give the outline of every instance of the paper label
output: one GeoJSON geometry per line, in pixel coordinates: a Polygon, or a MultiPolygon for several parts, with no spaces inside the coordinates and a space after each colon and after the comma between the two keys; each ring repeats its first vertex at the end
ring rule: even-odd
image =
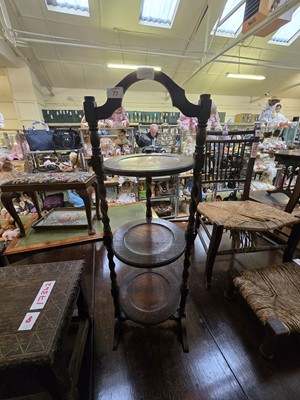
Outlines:
{"type": "Polygon", "coordinates": [[[300,258],[296,258],[298,259],[293,259],[293,263],[294,262],[298,265],[300,266],[300,258]]]}
{"type": "Polygon", "coordinates": [[[18,329],[18,331],[31,330],[35,323],[40,313],[41,312],[27,312],[23,320],[18,329]]]}
{"type": "Polygon", "coordinates": [[[154,68],[138,68],[137,71],[137,79],[143,80],[144,79],[149,79],[154,80],[155,76],[155,73],[154,68]]]}
{"type": "Polygon", "coordinates": [[[108,88],[107,91],[107,98],[123,98],[124,92],[124,91],[123,87],[116,87],[112,88],[108,88]]]}
{"type": "Polygon", "coordinates": [[[35,299],[30,308],[30,310],[43,309],[47,301],[54,286],[56,281],[45,281],[42,285],[35,299]]]}

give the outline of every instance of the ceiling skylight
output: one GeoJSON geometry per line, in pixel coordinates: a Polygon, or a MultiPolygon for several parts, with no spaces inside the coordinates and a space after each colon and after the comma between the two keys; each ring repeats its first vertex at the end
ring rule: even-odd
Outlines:
{"type": "Polygon", "coordinates": [[[294,12],[292,16],[292,20],[283,26],[274,34],[269,42],[269,43],[274,44],[288,46],[296,39],[299,37],[300,33],[300,7],[298,7],[294,12]]]}
{"type": "Polygon", "coordinates": [[[53,11],[70,14],[81,16],[90,16],[89,11],[89,4],[88,0],[46,0],[46,3],[48,10],[53,11]]]}
{"type": "MultiPolygon", "coordinates": [[[[245,6],[245,2],[239,6],[236,11],[220,25],[217,28],[217,21],[211,33],[212,35],[216,34],[218,36],[233,37],[237,37],[240,32],[242,25],[244,16],[245,6]]],[[[221,16],[220,22],[227,17],[230,12],[237,6],[241,3],[241,0],[227,0],[225,7],[221,16]]]]}
{"type": "Polygon", "coordinates": [[[145,25],[156,27],[165,28],[171,28],[175,17],[180,0],[142,0],[139,23],[145,25]]]}

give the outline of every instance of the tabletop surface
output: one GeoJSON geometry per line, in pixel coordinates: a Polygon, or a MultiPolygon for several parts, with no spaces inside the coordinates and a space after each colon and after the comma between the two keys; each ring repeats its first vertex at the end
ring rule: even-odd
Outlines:
{"type": "Polygon", "coordinates": [[[287,149],[282,149],[284,150],[280,150],[276,151],[275,155],[291,156],[295,157],[299,157],[300,155],[300,149],[295,149],[291,150],[287,149]]]}
{"type": "Polygon", "coordinates": [[[105,172],[118,174],[128,176],[136,176],[141,177],[154,176],[175,175],[192,169],[194,164],[194,159],[183,155],[163,153],[153,153],[149,154],[135,154],[115,157],[108,159],[103,162],[103,167],[105,172]]]}
{"type": "Polygon", "coordinates": [[[0,267],[0,301],[1,305],[0,314],[0,368],[14,367],[25,364],[32,365],[43,362],[52,362],[60,335],[65,326],[66,316],[71,313],[79,292],[79,283],[84,264],[83,260],[29,265],[0,267]],[[30,330],[19,330],[22,321],[28,321],[32,314],[40,312],[34,324],[30,330]],[[52,289],[45,303],[45,296],[38,300],[47,292],[40,290],[47,286],[52,281],[52,289]],[[38,308],[36,301],[44,303],[42,308],[38,308]]]}

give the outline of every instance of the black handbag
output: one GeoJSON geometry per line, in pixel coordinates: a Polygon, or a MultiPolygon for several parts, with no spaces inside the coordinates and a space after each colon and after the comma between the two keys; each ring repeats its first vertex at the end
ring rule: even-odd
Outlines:
{"type": "Polygon", "coordinates": [[[59,150],[67,150],[78,149],[82,147],[81,137],[79,132],[71,128],[56,128],[53,133],[53,138],[52,142],[53,148],[59,150]]]}
{"type": "Polygon", "coordinates": [[[25,129],[24,127],[24,133],[30,149],[32,151],[36,151],[53,150],[54,148],[52,142],[53,136],[53,132],[49,128],[47,124],[42,121],[36,121],[32,123],[31,128],[25,129]],[[39,125],[45,129],[37,129],[39,125]]]}

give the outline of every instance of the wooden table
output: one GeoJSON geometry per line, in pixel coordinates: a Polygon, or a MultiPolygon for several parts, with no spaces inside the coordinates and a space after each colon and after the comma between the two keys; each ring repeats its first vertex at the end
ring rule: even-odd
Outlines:
{"type": "Polygon", "coordinates": [[[1,200],[4,206],[18,225],[20,229],[19,237],[25,236],[25,229],[21,220],[13,205],[12,201],[15,196],[14,192],[20,192],[27,191],[30,195],[36,208],[39,218],[42,218],[42,215],[37,192],[46,191],[64,191],[70,189],[76,190],[77,194],[83,199],[85,207],[88,225],[88,233],[91,235],[96,233],[92,225],[92,201],[91,197],[92,191],[92,187],[94,187],[96,196],[96,211],[97,219],[101,219],[99,208],[99,194],[96,174],[89,172],[72,172],[70,173],[35,173],[23,174],[4,183],[1,187],[1,200]]]}
{"type": "Polygon", "coordinates": [[[0,398],[17,398],[28,394],[32,395],[38,392],[48,392],[56,399],[75,399],[77,394],[77,383],[81,362],[90,324],[86,296],[81,287],[81,276],[84,265],[84,260],[70,261],[29,265],[9,266],[0,268],[0,300],[1,304],[0,319],[0,398]],[[78,309],[76,336],[74,344],[68,354],[66,350],[71,343],[67,334],[76,304],[78,309]],[[20,330],[22,321],[26,321],[26,328],[30,328],[30,321],[35,321],[30,329],[20,330]]]}
{"type": "Polygon", "coordinates": [[[267,193],[271,195],[273,193],[282,193],[286,194],[289,198],[288,204],[285,209],[286,212],[292,212],[299,200],[300,194],[300,149],[294,150],[280,150],[275,153],[275,159],[279,164],[283,164],[285,168],[280,182],[275,190],[268,190],[267,193]],[[293,179],[297,175],[296,181],[292,188],[292,185],[291,187],[293,179]],[[296,172],[297,167],[298,171],[296,172]]]}

